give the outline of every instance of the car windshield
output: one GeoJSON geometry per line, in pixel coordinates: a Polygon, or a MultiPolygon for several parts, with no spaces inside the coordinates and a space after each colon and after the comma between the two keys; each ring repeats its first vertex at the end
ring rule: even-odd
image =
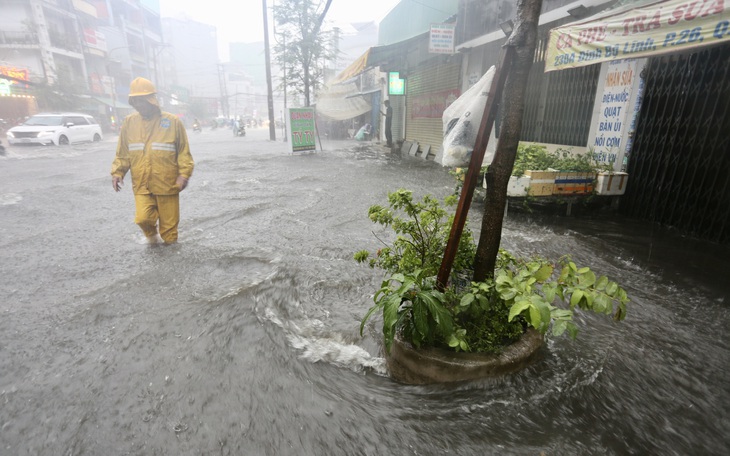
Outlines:
{"type": "Polygon", "coordinates": [[[29,126],[58,126],[62,125],[62,116],[33,116],[24,122],[24,125],[29,126]]]}

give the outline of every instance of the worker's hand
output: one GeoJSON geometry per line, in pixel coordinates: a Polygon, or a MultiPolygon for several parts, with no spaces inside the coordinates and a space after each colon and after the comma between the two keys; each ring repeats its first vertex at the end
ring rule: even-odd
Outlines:
{"type": "Polygon", "coordinates": [[[176,185],[180,190],[180,191],[184,190],[187,187],[188,183],[188,179],[183,176],[178,176],[178,177],[176,181],[176,185]]]}
{"type": "Polygon", "coordinates": [[[112,184],[113,188],[116,192],[120,191],[123,184],[123,177],[113,176],[112,177],[112,184]]]}

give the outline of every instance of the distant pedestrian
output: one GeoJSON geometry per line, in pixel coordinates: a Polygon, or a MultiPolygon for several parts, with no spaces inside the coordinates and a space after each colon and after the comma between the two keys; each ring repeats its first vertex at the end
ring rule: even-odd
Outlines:
{"type": "Polygon", "coordinates": [[[117,146],[116,157],[112,165],[112,184],[115,191],[120,191],[126,171],[131,171],[136,210],[135,223],[140,227],[150,243],[157,243],[159,221],[159,234],[166,245],[176,243],[178,236],[179,212],[179,193],[186,188],[193,171],[194,163],[190,152],[186,130],[181,120],[173,114],[161,111],[156,96],[156,90],[151,81],[143,78],[135,78],[130,85],[129,104],[133,106],[137,112],[126,117],[123,122],[117,146]]]}
{"type": "Polygon", "coordinates": [[[385,109],[385,113],[381,112],[385,117],[385,131],[386,143],[387,147],[392,147],[392,117],[393,111],[389,100],[385,100],[384,103],[385,109]]]}

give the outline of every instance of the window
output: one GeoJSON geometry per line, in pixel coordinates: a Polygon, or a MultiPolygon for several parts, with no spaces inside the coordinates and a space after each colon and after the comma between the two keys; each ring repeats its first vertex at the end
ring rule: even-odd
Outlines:
{"type": "Polygon", "coordinates": [[[81,116],[69,116],[64,123],[69,122],[73,123],[75,125],[88,125],[88,122],[85,117],[81,116]]]}

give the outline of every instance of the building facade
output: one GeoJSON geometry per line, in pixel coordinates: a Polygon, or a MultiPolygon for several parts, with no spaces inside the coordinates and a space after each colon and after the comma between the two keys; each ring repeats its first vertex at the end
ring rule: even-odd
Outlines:
{"type": "Polygon", "coordinates": [[[13,120],[31,115],[40,109],[75,109],[95,115],[106,130],[113,129],[118,123],[118,119],[132,110],[126,103],[129,84],[133,77],[142,76],[158,81],[156,61],[162,42],[159,8],[156,1],[124,0],[4,0],[0,5],[0,79],[5,89],[0,90],[0,116],[13,120]]]}

